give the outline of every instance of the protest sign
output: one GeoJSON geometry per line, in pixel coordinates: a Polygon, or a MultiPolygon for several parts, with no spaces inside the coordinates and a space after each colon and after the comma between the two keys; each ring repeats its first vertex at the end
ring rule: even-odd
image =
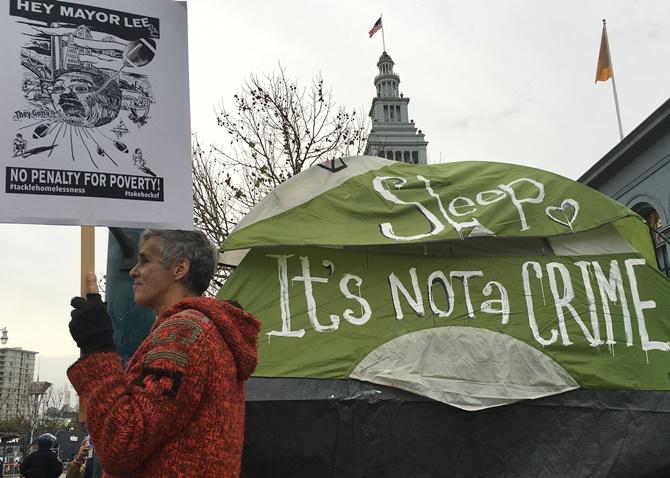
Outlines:
{"type": "Polygon", "coordinates": [[[128,0],[64,2],[49,0],[10,0],[8,9],[1,18],[4,44],[1,110],[6,148],[0,174],[0,222],[175,228],[192,229],[192,216],[186,8],[185,3],[166,0],[132,1],[128,0]]]}

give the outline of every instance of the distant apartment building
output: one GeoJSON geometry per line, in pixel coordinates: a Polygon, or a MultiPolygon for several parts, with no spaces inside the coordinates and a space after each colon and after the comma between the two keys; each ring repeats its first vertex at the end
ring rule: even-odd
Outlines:
{"type": "Polygon", "coordinates": [[[35,362],[36,352],[25,350],[19,347],[15,348],[3,347],[0,351],[0,420],[9,420],[19,417],[28,417],[31,413],[31,403],[28,391],[28,384],[34,380],[35,362]]]}

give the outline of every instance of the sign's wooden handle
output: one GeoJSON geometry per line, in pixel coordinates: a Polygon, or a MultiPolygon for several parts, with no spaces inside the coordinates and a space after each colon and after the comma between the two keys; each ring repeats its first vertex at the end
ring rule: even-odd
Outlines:
{"type": "MultiPolygon", "coordinates": [[[[94,226],[81,226],[81,259],[80,282],[80,288],[81,296],[85,298],[88,292],[87,281],[87,274],[90,272],[95,272],[95,230],[94,226]]],[[[86,417],[80,402],[79,413],[79,421],[82,423],[86,421],[86,417]]]]}
{"type": "Polygon", "coordinates": [[[95,230],[94,226],[81,226],[81,265],[80,286],[81,296],[85,298],[88,292],[87,287],[87,274],[90,272],[95,272],[95,230]]]}

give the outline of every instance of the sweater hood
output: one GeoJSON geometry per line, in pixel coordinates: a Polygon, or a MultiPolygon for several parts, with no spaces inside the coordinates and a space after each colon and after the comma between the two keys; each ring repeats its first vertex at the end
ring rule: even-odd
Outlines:
{"type": "Polygon", "coordinates": [[[215,325],[226,343],[232,352],[236,363],[238,378],[245,380],[252,374],[256,367],[258,359],[257,353],[258,335],[260,328],[260,321],[242,309],[224,301],[214,298],[213,297],[189,297],[178,302],[161,314],[161,318],[165,318],[189,309],[196,310],[207,316],[215,325]]]}

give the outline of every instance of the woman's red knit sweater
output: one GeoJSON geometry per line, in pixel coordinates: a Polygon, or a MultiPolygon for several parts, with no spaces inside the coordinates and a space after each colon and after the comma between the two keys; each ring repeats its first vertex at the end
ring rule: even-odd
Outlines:
{"type": "Polygon", "coordinates": [[[158,318],[149,335],[130,360],[128,368],[124,371],[117,353],[96,353],[81,359],[68,369],[69,379],[78,393],[86,415],[91,438],[107,478],[173,478],[194,476],[224,478],[239,476],[244,432],[244,382],[255,369],[257,362],[257,337],[260,324],[254,317],[228,303],[211,298],[191,297],[176,304],[158,318]]]}

